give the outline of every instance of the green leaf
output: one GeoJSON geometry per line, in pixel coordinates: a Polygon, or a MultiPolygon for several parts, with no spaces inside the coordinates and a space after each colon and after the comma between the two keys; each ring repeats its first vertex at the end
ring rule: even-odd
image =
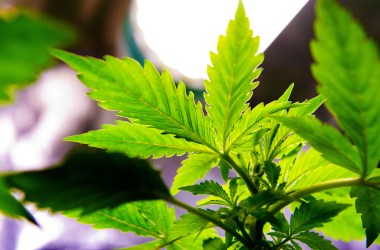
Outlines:
{"type": "Polygon", "coordinates": [[[67,27],[43,16],[31,12],[19,11],[7,18],[0,17],[0,32],[1,36],[0,43],[0,103],[6,103],[12,101],[15,91],[26,86],[36,80],[39,73],[53,63],[52,58],[47,51],[48,47],[62,46],[72,41],[74,36],[72,31],[67,27]]]}
{"type": "Polygon", "coordinates": [[[191,234],[198,233],[206,229],[209,223],[209,221],[202,218],[196,215],[192,214],[183,214],[185,215],[181,215],[180,219],[176,221],[175,221],[170,234],[169,241],[172,241],[178,238],[190,235],[191,234]]]}
{"type": "Polygon", "coordinates": [[[213,229],[207,229],[197,234],[193,234],[189,236],[182,238],[167,245],[167,250],[186,250],[190,249],[195,250],[203,250],[203,242],[208,239],[216,237],[217,235],[216,231],[213,229]]]}
{"type": "Polygon", "coordinates": [[[345,188],[343,189],[332,189],[327,192],[314,194],[315,197],[319,199],[323,199],[327,201],[334,201],[340,203],[350,204],[351,205],[341,212],[331,221],[325,224],[322,228],[318,228],[317,231],[321,232],[325,235],[331,237],[335,240],[341,240],[345,242],[350,242],[354,240],[358,241],[362,241],[365,237],[365,230],[363,229],[360,214],[357,213],[355,207],[355,200],[349,196],[349,188],[345,188]]]}
{"type": "Polygon", "coordinates": [[[286,182],[286,190],[290,191],[309,186],[323,182],[331,180],[338,180],[344,178],[354,177],[358,177],[358,175],[348,170],[344,169],[339,166],[332,164],[323,158],[319,152],[312,148],[302,152],[298,155],[295,155],[292,157],[280,159],[280,164],[282,172],[280,178],[280,182],[286,182]]]}
{"type": "Polygon", "coordinates": [[[172,196],[178,192],[180,187],[194,184],[198,180],[204,178],[211,168],[217,164],[218,157],[214,155],[204,154],[190,154],[187,159],[182,162],[182,166],[177,170],[177,174],[174,179],[171,189],[172,196]]]}
{"type": "Polygon", "coordinates": [[[356,209],[357,213],[361,213],[362,225],[365,229],[367,240],[366,244],[368,248],[375,240],[378,236],[380,232],[380,205],[378,201],[380,200],[380,191],[378,190],[366,187],[352,187],[351,192],[351,197],[357,197],[355,204],[356,209]]]}
{"type": "MultiPolygon", "coordinates": [[[[285,101],[283,102],[275,101],[265,105],[261,103],[252,109],[248,108],[244,113],[239,121],[235,125],[233,130],[230,135],[228,145],[230,149],[240,150],[241,145],[245,145],[247,142],[251,141],[256,142],[255,136],[259,138],[255,132],[265,130],[261,128],[262,123],[265,123],[265,118],[273,114],[286,109],[290,108],[294,106],[291,102],[285,101]]],[[[251,146],[253,149],[256,144],[252,142],[251,146]]]]}
{"type": "Polygon", "coordinates": [[[240,1],[234,20],[230,21],[227,30],[227,35],[219,37],[217,48],[218,54],[212,53],[210,54],[212,66],[208,66],[208,75],[210,80],[205,80],[205,88],[207,92],[204,97],[207,104],[206,109],[211,119],[216,131],[216,136],[219,142],[223,146],[223,150],[226,150],[228,136],[241,115],[248,107],[247,101],[251,98],[253,89],[259,84],[251,82],[260,75],[261,69],[256,69],[263,60],[263,54],[255,55],[258,49],[259,41],[258,37],[253,38],[249,25],[242,2],[240,1]]]}
{"type": "Polygon", "coordinates": [[[303,232],[291,238],[297,240],[298,240],[304,243],[314,250],[337,250],[337,248],[336,247],[332,245],[331,241],[327,240],[322,236],[318,235],[317,233],[311,232],[303,232]]]}
{"type": "Polygon", "coordinates": [[[316,62],[312,68],[313,73],[319,84],[317,90],[328,99],[326,105],[334,114],[339,124],[352,140],[359,150],[363,164],[363,176],[369,175],[378,165],[380,158],[380,116],[380,100],[378,96],[380,73],[380,67],[379,54],[375,43],[367,38],[363,29],[348,12],[344,10],[334,0],[319,0],[316,9],[317,19],[315,26],[316,40],[311,43],[312,53],[316,62]]]}
{"type": "Polygon", "coordinates": [[[151,156],[158,158],[165,156],[170,157],[176,154],[178,155],[182,155],[188,152],[200,152],[213,153],[205,146],[179,138],[175,138],[174,135],[166,134],[162,134],[162,131],[142,125],[129,123],[124,121],[117,121],[117,125],[103,125],[103,130],[92,131],[79,135],[69,137],[64,140],[81,143],[94,147],[108,149],[114,152],[122,152],[126,154],[130,157],[134,157],[147,158],[151,156]]]}
{"type": "Polygon", "coordinates": [[[157,241],[152,241],[145,243],[137,245],[130,247],[118,249],[119,250],[155,250],[159,249],[159,248],[163,243],[163,241],[161,240],[155,240],[157,241]]]}
{"type": "Polygon", "coordinates": [[[212,195],[220,198],[224,200],[229,203],[230,203],[231,207],[233,204],[230,198],[227,193],[220,184],[212,180],[206,180],[206,181],[199,184],[190,186],[182,187],[179,189],[188,191],[196,195],[212,195]]]}
{"type": "Polygon", "coordinates": [[[67,63],[78,72],[80,80],[91,89],[90,97],[98,101],[100,106],[106,109],[119,111],[118,115],[132,119],[134,123],[151,126],[167,133],[212,147],[214,142],[213,135],[213,131],[208,117],[204,117],[202,103],[195,104],[193,92],[186,96],[185,86],[181,81],[176,89],[173,79],[166,70],[160,75],[157,70],[149,61],[145,61],[143,69],[138,62],[130,58],[124,58],[121,60],[110,56],[106,56],[104,61],[98,59],[87,57],[82,57],[62,51],[54,50],[52,54],[67,63]]]}
{"type": "Polygon", "coordinates": [[[203,250],[227,250],[227,248],[222,239],[220,238],[211,238],[213,239],[209,239],[205,241],[204,240],[203,246],[203,250]]]}
{"type": "Polygon", "coordinates": [[[17,201],[9,192],[5,183],[3,179],[0,179],[0,212],[3,213],[8,216],[16,218],[24,218],[30,222],[34,224],[39,225],[38,224],[32,215],[24,208],[22,204],[17,201]]]}
{"type": "Polygon", "coordinates": [[[268,180],[271,185],[272,189],[275,189],[277,185],[277,183],[281,173],[281,167],[272,162],[270,162],[266,161],[264,164],[263,170],[268,180]]]}
{"type": "MultiPolygon", "coordinates": [[[[277,237],[287,238],[289,236],[290,232],[290,226],[283,213],[280,213],[275,216],[276,218],[277,219],[271,222],[272,230],[275,232],[279,232],[282,234],[278,235],[274,235],[277,237]]],[[[268,234],[272,235],[274,234],[270,233],[268,234]]]]}
{"type": "Polygon", "coordinates": [[[316,200],[309,203],[302,203],[300,207],[295,209],[290,221],[290,234],[294,235],[301,232],[310,230],[317,227],[322,227],[324,223],[331,221],[333,217],[337,215],[349,205],[343,204],[339,204],[333,201],[329,202],[325,202],[322,200],[316,200]]]}
{"type": "Polygon", "coordinates": [[[135,201],[137,202],[126,203],[114,208],[109,208],[98,210],[92,213],[83,214],[83,211],[79,210],[68,211],[64,213],[66,216],[77,219],[79,222],[92,225],[95,229],[116,229],[125,232],[133,232],[138,235],[143,236],[147,236],[163,240],[167,240],[175,218],[175,212],[173,208],[169,208],[165,202],[161,201],[135,201]]]}
{"type": "Polygon", "coordinates": [[[58,167],[37,171],[31,171],[12,174],[4,177],[9,186],[22,190],[25,194],[25,200],[36,203],[41,208],[49,208],[54,211],[65,211],[75,209],[82,209],[84,213],[89,213],[104,208],[112,208],[124,203],[139,200],[149,200],[160,199],[164,197],[170,197],[169,191],[160,176],[158,171],[154,170],[147,161],[127,158],[124,154],[109,154],[102,151],[86,151],[82,150],[71,154],[67,160],[58,167]]]}
{"type": "Polygon", "coordinates": [[[323,154],[324,158],[332,163],[336,164],[356,173],[361,173],[363,168],[361,163],[359,154],[357,148],[352,145],[348,139],[331,126],[322,123],[316,119],[308,117],[282,117],[276,116],[275,118],[286,126],[294,130],[294,132],[308,141],[310,145],[323,154]]]}

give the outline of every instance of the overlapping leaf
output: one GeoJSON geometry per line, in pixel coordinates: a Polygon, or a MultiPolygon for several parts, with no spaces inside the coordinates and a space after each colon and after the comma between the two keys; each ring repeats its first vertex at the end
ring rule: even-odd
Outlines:
{"type": "Polygon", "coordinates": [[[355,21],[348,12],[339,7],[335,0],[319,0],[316,6],[317,18],[315,25],[316,38],[311,47],[316,64],[312,67],[313,73],[319,84],[318,88],[319,92],[326,96],[328,100],[326,104],[336,117],[339,124],[358,148],[363,162],[363,176],[369,175],[378,165],[380,158],[380,99],[378,95],[380,87],[380,64],[377,49],[375,43],[367,38],[362,27],[355,21]]]}
{"type": "Polygon", "coordinates": [[[179,187],[192,185],[198,180],[204,178],[209,171],[213,167],[217,164],[217,160],[218,160],[217,156],[208,154],[190,154],[187,159],[182,162],[182,166],[177,170],[177,174],[174,179],[171,189],[171,193],[174,195],[179,191],[179,187]]]}
{"type": "Polygon", "coordinates": [[[318,121],[318,120],[306,117],[274,117],[286,126],[291,128],[299,135],[305,139],[317,150],[323,154],[323,157],[332,163],[336,164],[356,173],[361,173],[363,168],[357,148],[352,145],[348,139],[335,129],[329,125],[325,125],[318,121]]]}
{"type": "Polygon", "coordinates": [[[165,154],[168,158],[174,155],[182,155],[188,152],[200,152],[213,153],[210,149],[203,145],[185,140],[180,138],[175,138],[174,135],[166,134],[162,134],[162,131],[142,125],[136,124],[132,124],[128,122],[118,121],[116,125],[104,125],[102,130],[91,131],[87,133],[66,138],[66,140],[90,145],[90,146],[99,148],[108,149],[112,151],[122,152],[126,154],[130,157],[134,157],[147,158],[151,156],[155,158],[163,157],[165,154]]]}
{"type": "Polygon", "coordinates": [[[301,204],[301,206],[295,210],[291,218],[290,223],[290,234],[293,235],[305,231],[311,230],[316,227],[322,227],[324,223],[329,222],[334,217],[349,206],[345,204],[339,204],[333,201],[329,202],[325,202],[322,200],[317,200],[306,204],[301,204]]]}
{"type": "Polygon", "coordinates": [[[69,28],[60,24],[53,20],[48,19],[35,13],[22,12],[17,12],[9,13],[8,18],[5,18],[0,14],[0,32],[1,36],[0,41],[0,102],[8,102],[12,100],[15,90],[19,89],[27,85],[36,80],[38,74],[52,63],[52,58],[47,52],[48,47],[61,46],[70,42],[73,40],[73,33],[69,28]]]}
{"type": "Polygon", "coordinates": [[[170,231],[175,218],[175,213],[173,208],[169,208],[165,202],[161,201],[139,201],[135,202],[124,204],[114,208],[109,208],[98,210],[94,212],[83,215],[83,211],[79,210],[68,211],[64,213],[66,216],[77,219],[80,223],[90,224],[97,229],[110,229],[110,228],[119,230],[123,232],[133,232],[138,235],[152,237],[156,239],[167,240],[170,231]]]}
{"type": "Polygon", "coordinates": [[[202,105],[194,102],[194,96],[191,92],[188,97],[183,83],[179,83],[176,88],[171,75],[165,70],[161,76],[156,69],[149,61],[145,61],[144,68],[136,61],[130,58],[125,58],[121,60],[110,56],[106,56],[104,61],[98,59],[87,57],[83,57],[61,51],[55,50],[51,53],[67,63],[78,72],[80,80],[91,89],[90,96],[95,100],[99,101],[99,105],[106,109],[113,110],[117,110],[119,115],[132,119],[134,123],[137,123],[150,126],[189,140],[212,146],[214,141],[209,119],[210,118],[204,117],[202,105]]]}
{"type": "Polygon", "coordinates": [[[160,177],[159,172],[153,169],[147,161],[135,159],[130,159],[121,154],[110,154],[100,151],[81,151],[72,154],[61,166],[49,169],[38,171],[21,172],[4,177],[8,186],[22,190],[25,194],[25,201],[34,202],[41,208],[48,208],[54,211],[64,211],[76,209],[82,209],[86,214],[100,209],[114,207],[130,201],[162,199],[164,197],[170,197],[169,191],[160,177]]]}
{"type": "Polygon", "coordinates": [[[251,82],[260,75],[261,70],[257,68],[263,59],[262,54],[256,55],[259,43],[259,37],[252,38],[252,32],[249,26],[249,21],[245,14],[244,7],[240,1],[234,20],[229,23],[226,36],[220,36],[217,48],[218,54],[211,53],[211,58],[212,66],[208,67],[209,80],[204,81],[207,94],[205,94],[206,108],[211,118],[216,131],[216,135],[219,142],[225,151],[228,137],[234,126],[239,119],[241,114],[246,110],[248,106],[247,102],[252,95],[252,91],[258,84],[251,82]]]}
{"type": "Polygon", "coordinates": [[[337,248],[336,247],[332,245],[331,241],[327,240],[322,236],[316,233],[312,232],[303,232],[293,237],[292,238],[292,239],[300,241],[305,244],[309,246],[311,249],[318,250],[337,250],[337,248]]]}
{"type": "Polygon", "coordinates": [[[375,241],[378,236],[380,232],[380,207],[379,203],[380,197],[380,191],[375,189],[364,187],[353,187],[351,190],[351,197],[358,197],[355,203],[356,211],[361,214],[362,223],[363,229],[364,227],[366,231],[367,241],[367,248],[375,241]]]}

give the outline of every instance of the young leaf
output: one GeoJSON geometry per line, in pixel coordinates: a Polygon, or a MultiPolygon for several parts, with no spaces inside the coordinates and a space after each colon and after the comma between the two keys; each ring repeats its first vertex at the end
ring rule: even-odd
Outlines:
{"type": "Polygon", "coordinates": [[[328,222],[340,212],[349,206],[345,204],[339,204],[333,201],[329,202],[325,202],[322,200],[316,200],[309,203],[302,203],[300,207],[295,209],[290,221],[290,235],[294,235],[304,231],[308,231],[314,228],[318,227],[322,227],[324,223],[328,222]]]}
{"type": "Polygon", "coordinates": [[[186,186],[194,184],[198,180],[204,178],[209,171],[213,167],[217,164],[217,156],[208,154],[190,154],[188,158],[182,162],[182,166],[177,170],[177,174],[174,179],[171,189],[172,196],[174,195],[179,191],[179,187],[186,186]]]}
{"type": "Polygon", "coordinates": [[[97,229],[105,229],[110,228],[119,230],[123,232],[133,232],[138,235],[152,237],[156,239],[167,240],[175,218],[175,213],[173,208],[169,208],[165,202],[161,201],[138,201],[125,204],[112,208],[101,209],[94,212],[85,214],[79,209],[65,212],[64,214],[69,217],[77,219],[80,223],[90,224],[97,229]]]}
{"type": "Polygon", "coordinates": [[[140,200],[149,200],[160,199],[164,197],[170,197],[169,191],[160,176],[158,171],[154,170],[147,161],[127,158],[124,154],[108,154],[102,151],[79,151],[70,155],[70,156],[61,166],[44,170],[23,172],[10,175],[4,177],[8,186],[22,190],[25,194],[25,200],[36,203],[41,208],[49,208],[54,211],[65,211],[75,209],[82,209],[84,213],[89,213],[104,208],[115,207],[123,203],[140,200]]]}
{"type": "Polygon", "coordinates": [[[113,110],[117,110],[119,115],[125,117],[132,119],[134,123],[151,126],[182,138],[213,147],[213,133],[209,118],[204,117],[202,105],[199,102],[195,105],[193,93],[186,95],[185,85],[181,82],[176,89],[172,78],[166,70],[160,75],[157,70],[149,61],[145,61],[143,69],[138,62],[130,58],[125,58],[121,60],[110,56],[106,56],[104,61],[98,59],[87,57],[83,57],[57,50],[53,50],[52,54],[67,63],[78,72],[80,80],[91,89],[90,97],[98,101],[100,106],[106,109],[113,110]]]}
{"type": "Polygon", "coordinates": [[[318,91],[328,98],[326,105],[335,115],[339,124],[352,140],[359,150],[363,164],[363,176],[367,176],[377,167],[380,159],[380,100],[378,96],[380,73],[380,64],[376,44],[367,38],[363,29],[352,17],[348,12],[344,10],[333,0],[318,0],[316,7],[317,19],[315,23],[316,40],[311,43],[312,53],[316,62],[312,68],[313,74],[319,83],[318,91]]]}
{"type": "Polygon", "coordinates": [[[10,216],[16,218],[24,218],[30,222],[34,224],[38,225],[36,221],[32,215],[24,208],[22,204],[17,201],[8,191],[3,179],[0,179],[0,212],[6,214],[4,215],[10,216]]]}
{"type": "Polygon", "coordinates": [[[361,213],[362,225],[366,230],[367,242],[367,248],[375,241],[378,236],[380,232],[380,205],[378,201],[380,200],[380,191],[372,188],[364,187],[352,187],[351,192],[351,197],[357,197],[355,204],[356,209],[357,213],[361,213]]]}
{"type": "Polygon", "coordinates": [[[36,14],[23,11],[16,11],[9,19],[5,19],[0,15],[0,32],[1,36],[0,43],[0,103],[11,101],[16,90],[26,86],[30,83],[36,80],[37,75],[43,70],[52,64],[52,58],[48,53],[47,49],[50,47],[61,46],[72,42],[74,36],[72,30],[65,26],[47,18],[36,14]]]}
{"type": "Polygon", "coordinates": [[[304,243],[314,250],[337,250],[337,248],[336,247],[332,245],[331,241],[327,240],[322,236],[316,233],[312,232],[303,232],[299,234],[292,237],[293,240],[298,240],[304,243]]]}
{"type": "Polygon", "coordinates": [[[356,173],[361,173],[363,168],[357,148],[352,145],[349,140],[332,127],[326,124],[323,124],[316,119],[305,117],[283,117],[277,116],[273,118],[278,120],[286,126],[294,130],[298,134],[305,139],[317,150],[322,153],[324,158],[332,163],[336,164],[356,173]]]}
{"type": "Polygon", "coordinates": [[[249,21],[246,16],[242,1],[240,1],[234,20],[229,23],[226,36],[220,36],[217,48],[218,54],[211,53],[211,61],[213,66],[208,66],[209,81],[205,80],[205,88],[207,92],[204,97],[207,104],[206,109],[211,118],[216,131],[216,135],[219,142],[223,145],[223,149],[226,150],[226,145],[228,137],[234,126],[248,106],[247,102],[252,95],[252,91],[258,84],[251,82],[260,75],[261,70],[256,68],[263,60],[263,54],[255,55],[258,49],[259,41],[258,37],[252,38],[252,32],[249,26],[249,21]]]}
{"type": "Polygon", "coordinates": [[[233,204],[230,198],[227,193],[220,184],[212,180],[208,180],[206,181],[201,183],[197,185],[188,186],[179,188],[182,190],[185,190],[191,192],[196,195],[200,195],[198,194],[204,195],[206,194],[215,196],[221,198],[227,202],[231,205],[233,205],[233,204]]]}
{"type": "Polygon", "coordinates": [[[174,135],[166,134],[162,134],[162,131],[142,125],[129,123],[124,121],[117,121],[117,125],[103,125],[103,130],[92,131],[79,135],[69,137],[64,140],[86,144],[87,144],[93,147],[108,149],[114,152],[121,152],[126,154],[130,157],[134,157],[147,158],[151,156],[158,158],[165,156],[170,157],[176,154],[178,155],[182,155],[188,152],[201,152],[212,153],[212,151],[205,146],[179,138],[175,138],[174,135]]]}

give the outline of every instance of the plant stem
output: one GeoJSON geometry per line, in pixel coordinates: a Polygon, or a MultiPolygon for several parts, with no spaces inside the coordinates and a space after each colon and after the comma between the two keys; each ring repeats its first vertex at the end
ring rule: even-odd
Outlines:
{"type": "Polygon", "coordinates": [[[258,192],[258,190],[254,184],[251,179],[235,162],[229,155],[222,155],[222,157],[237,173],[244,181],[246,184],[252,196],[257,194],[258,192]]]}
{"type": "Polygon", "coordinates": [[[189,212],[190,213],[197,215],[202,218],[206,220],[211,222],[217,226],[221,228],[232,235],[238,240],[244,244],[245,246],[249,248],[254,243],[248,237],[248,239],[244,237],[235,230],[227,225],[221,221],[200,210],[195,208],[172,197],[162,197],[164,200],[172,204],[182,208],[189,212]]]}
{"type": "Polygon", "coordinates": [[[274,214],[278,212],[292,202],[298,200],[303,197],[308,195],[326,190],[335,188],[353,186],[366,186],[374,188],[379,189],[379,185],[380,183],[366,180],[361,178],[347,178],[343,179],[335,180],[317,184],[313,186],[308,187],[298,190],[288,196],[291,199],[280,201],[274,204],[268,211],[274,214]]]}

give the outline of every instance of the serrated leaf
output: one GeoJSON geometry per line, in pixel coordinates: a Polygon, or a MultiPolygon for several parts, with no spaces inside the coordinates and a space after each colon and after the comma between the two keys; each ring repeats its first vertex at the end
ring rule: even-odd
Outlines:
{"type": "Polygon", "coordinates": [[[233,204],[228,194],[227,193],[220,184],[212,180],[205,180],[207,181],[201,183],[197,185],[188,186],[179,188],[182,190],[188,191],[196,195],[212,195],[220,198],[226,201],[227,202],[232,206],[233,204]]]}
{"type": "MultiPolygon", "coordinates": [[[[261,124],[264,123],[264,118],[269,116],[280,111],[290,108],[295,105],[290,102],[286,101],[283,102],[275,101],[265,105],[261,103],[252,109],[247,109],[244,113],[239,121],[235,125],[233,130],[230,135],[228,143],[229,148],[237,151],[240,149],[240,145],[244,145],[247,141],[254,140],[255,142],[255,136],[258,137],[252,132],[261,131],[257,129],[259,129],[261,124]]],[[[257,144],[252,144],[252,148],[257,144]]]]}
{"type": "Polygon", "coordinates": [[[323,124],[316,119],[307,117],[281,117],[277,116],[273,117],[286,126],[292,129],[300,136],[307,140],[310,144],[310,145],[323,154],[323,157],[330,162],[345,168],[356,173],[361,173],[363,168],[357,148],[352,145],[349,140],[338,131],[329,125],[323,124]]]}
{"type": "Polygon", "coordinates": [[[83,57],[62,51],[54,50],[52,54],[67,63],[78,72],[80,80],[91,89],[90,97],[99,102],[100,107],[110,110],[118,110],[118,115],[132,119],[136,123],[151,126],[182,138],[213,147],[214,142],[212,129],[209,118],[204,116],[201,103],[195,104],[193,92],[186,96],[185,86],[181,81],[176,88],[172,78],[166,70],[160,75],[155,67],[149,61],[145,61],[143,69],[138,62],[130,58],[124,58],[121,60],[110,56],[106,56],[104,61],[98,59],[87,57],[83,57]]]}
{"type": "Polygon", "coordinates": [[[270,162],[266,161],[264,164],[263,170],[268,180],[271,185],[272,189],[275,189],[277,185],[277,183],[281,173],[281,167],[272,162],[270,162]]]}
{"type": "Polygon", "coordinates": [[[302,242],[309,246],[311,249],[316,250],[336,250],[338,249],[334,246],[333,246],[331,241],[327,240],[322,236],[316,233],[312,232],[304,232],[292,237],[292,239],[301,241],[302,242]]]}
{"type": "Polygon", "coordinates": [[[200,232],[202,233],[197,234],[193,234],[189,236],[180,239],[171,243],[171,244],[167,245],[167,250],[186,250],[190,249],[195,250],[203,250],[203,242],[209,238],[213,238],[217,236],[217,232],[213,229],[207,229],[200,232]]]}
{"type": "Polygon", "coordinates": [[[80,210],[69,211],[64,213],[66,216],[77,219],[79,222],[92,225],[95,229],[106,229],[110,228],[119,230],[123,232],[133,232],[138,235],[152,237],[156,239],[167,240],[175,218],[175,212],[173,208],[169,208],[165,202],[161,201],[138,201],[120,205],[117,207],[98,210],[94,212],[85,214],[80,210]]]}
{"type": "Polygon", "coordinates": [[[14,198],[9,192],[6,185],[4,180],[0,178],[0,212],[6,215],[15,218],[19,218],[17,219],[23,218],[36,225],[38,225],[37,221],[34,218],[23,206],[23,205],[14,198]]]}
{"type": "Polygon", "coordinates": [[[336,180],[344,178],[355,177],[359,175],[348,170],[344,169],[339,166],[332,164],[323,158],[319,152],[312,148],[311,148],[306,151],[301,152],[299,155],[294,155],[294,158],[281,159],[280,164],[282,171],[281,177],[280,178],[281,182],[286,182],[286,190],[290,191],[309,186],[323,182],[331,180],[336,180]]]}
{"type": "Polygon", "coordinates": [[[343,189],[333,189],[328,191],[328,193],[323,193],[313,194],[319,199],[323,199],[327,201],[334,201],[340,203],[350,204],[351,205],[338,214],[331,222],[325,223],[323,227],[317,229],[318,232],[322,232],[323,234],[332,238],[335,240],[341,240],[345,242],[350,242],[354,240],[358,241],[362,241],[365,237],[365,230],[363,229],[360,214],[357,213],[355,207],[355,200],[349,196],[349,188],[343,189]]]}
{"type": "Polygon", "coordinates": [[[161,240],[155,240],[157,241],[152,241],[145,243],[137,245],[131,247],[116,249],[119,250],[157,250],[164,242],[161,240]]]}
{"type": "Polygon", "coordinates": [[[16,11],[7,19],[0,17],[0,32],[1,36],[0,43],[0,103],[5,103],[10,102],[13,98],[15,91],[35,81],[38,75],[44,69],[51,65],[53,61],[47,50],[50,47],[62,46],[68,43],[72,42],[74,36],[72,30],[65,26],[38,14],[24,11],[16,11]]]}
{"type": "Polygon", "coordinates": [[[174,224],[171,231],[170,236],[168,240],[171,241],[175,239],[195,233],[198,233],[206,229],[207,229],[207,225],[209,224],[209,221],[202,218],[196,215],[192,214],[183,214],[185,215],[181,215],[180,219],[174,222],[174,224]]]}
{"type": "Polygon", "coordinates": [[[380,200],[380,191],[372,188],[364,187],[352,187],[351,192],[351,197],[357,197],[355,203],[356,211],[361,214],[362,224],[363,228],[365,228],[367,240],[366,246],[368,247],[375,241],[378,236],[380,232],[380,205],[378,201],[380,200]]]}
{"type": "Polygon", "coordinates": [[[216,131],[216,136],[225,151],[228,137],[234,126],[248,106],[247,102],[252,95],[252,90],[259,84],[251,82],[260,75],[261,70],[257,68],[263,60],[263,54],[255,55],[258,49],[259,41],[258,37],[252,38],[252,32],[249,26],[249,21],[246,15],[242,2],[240,2],[235,16],[235,20],[230,21],[227,30],[226,36],[220,36],[218,42],[217,48],[218,54],[212,53],[210,54],[212,65],[208,69],[209,80],[205,80],[205,88],[207,92],[204,97],[207,104],[206,109],[211,118],[216,131]]]}
{"type": "Polygon", "coordinates": [[[205,241],[204,240],[203,246],[203,250],[227,250],[227,248],[222,239],[220,238],[211,238],[213,239],[209,239],[205,241]]]}
{"type": "Polygon", "coordinates": [[[174,178],[173,185],[172,183],[171,192],[173,196],[179,191],[179,187],[186,186],[194,184],[198,180],[204,178],[209,171],[213,167],[217,164],[217,160],[218,160],[217,156],[208,154],[190,154],[187,159],[182,162],[182,166],[177,170],[177,174],[174,178]]]}
{"type": "Polygon", "coordinates": [[[316,62],[312,68],[313,74],[319,83],[318,91],[328,98],[327,107],[333,112],[339,124],[352,140],[359,150],[363,164],[363,175],[367,176],[378,166],[380,158],[380,136],[380,100],[377,95],[380,85],[380,64],[378,51],[375,43],[367,38],[363,29],[348,12],[344,10],[333,0],[319,0],[316,9],[317,18],[315,24],[316,39],[311,44],[312,53],[316,62]]]}
{"type": "Polygon", "coordinates": [[[52,168],[39,171],[30,171],[13,174],[4,177],[8,186],[19,189],[25,193],[25,201],[34,202],[41,208],[48,208],[54,211],[65,211],[75,209],[82,209],[85,214],[105,208],[112,208],[124,203],[139,200],[149,200],[160,199],[164,197],[170,197],[169,191],[160,176],[159,172],[153,169],[147,161],[135,159],[130,159],[121,154],[109,154],[103,151],[88,151],[82,150],[71,154],[64,163],[57,167],[52,168]]]}
{"type": "MultiPolygon", "coordinates": [[[[272,230],[281,234],[274,235],[274,236],[279,237],[285,238],[289,236],[290,232],[290,226],[283,213],[279,213],[275,216],[276,218],[276,220],[272,222],[271,221],[272,230]]],[[[270,233],[268,234],[272,235],[272,233],[270,233]]]]}
{"type": "Polygon", "coordinates": [[[103,129],[89,132],[80,135],[72,136],[64,139],[68,141],[76,142],[99,148],[107,149],[114,152],[122,152],[131,157],[147,158],[151,156],[154,158],[159,158],[164,156],[169,157],[176,155],[182,155],[188,152],[199,152],[212,153],[212,151],[205,146],[179,138],[175,138],[174,135],[166,134],[162,134],[162,131],[142,125],[129,123],[124,121],[117,121],[117,125],[103,125],[103,129]]]}
{"type": "Polygon", "coordinates": [[[322,200],[316,200],[309,203],[302,203],[300,207],[295,209],[290,221],[290,235],[294,235],[301,232],[310,230],[314,228],[321,227],[323,226],[323,223],[329,222],[334,217],[347,207],[349,206],[345,204],[339,204],[333,201],[329,202],[325,202],[322,200]]]}

